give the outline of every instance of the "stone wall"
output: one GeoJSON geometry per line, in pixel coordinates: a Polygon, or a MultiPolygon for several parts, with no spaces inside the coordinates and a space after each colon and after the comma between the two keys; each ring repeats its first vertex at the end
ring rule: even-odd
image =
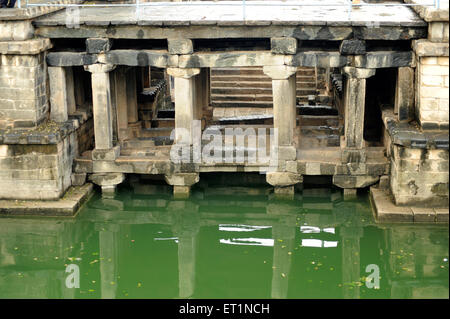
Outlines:
{"type": "Polygon", "coordinates": [[[449,57],[441,56],[437,57],[418,57],[417,70],[417,76],[418,88],[417,86],[418,97],[416,107],[417,118],[421,125],[425,129],[448,129],[449,121],[449,57]]]}
{"type": "Polygon", "coordinates": [[[448,150],[442,149],[415,149],[392,144],[391,153],[391,190],[394,197],[394,201],[396,205],[424,205],[432,207],[448,205],[449,191],[449,154],[448,150]]]}
{"type": "Polygon", "coordinates": [[[56,144],[38,144],[34,145],[18,144],[6,144],[0,145],[0,199],[37,199],[46,200],[57,199],[61,197],[71,184],[72,163],[75,156],[78,152],[75,131],[67,136],[56,144]]]}
{"type": "Polygon", "coordinates": [[[47,73],[45,59],[45,53],[40,53],[36,55],[26,55],[0,54],[0,128],[32,127],[37,125],[45,118],[49,107],[47,95],[47,84],[46,86],[47,73]]]}
{"type": "Polygon", "coordinates": [[[75,155],[80,155],[84,153],[85,151],[92,150],[94,147],[94,122],[92,117],[86,121],[82,124],[81,124],[79,129],[77,130],[78,152],[79,153],[75,155]]]}
{"type": "MultiPolygon", "coordinates": [[[[441,1],[441,9],[437,9],[431,6],[413,6],[414,10],[428,23],[428,38],[413,41],[413,49],[416,55],[416,92],[415,109],[416,117],[422,128],[426,130],[435,129],[448,130],[449,126],[449,20],[448,1],[441,1]]],[[[416,4],[421,4],[416,0],[405,0],[405,2],[416,4]]]]}

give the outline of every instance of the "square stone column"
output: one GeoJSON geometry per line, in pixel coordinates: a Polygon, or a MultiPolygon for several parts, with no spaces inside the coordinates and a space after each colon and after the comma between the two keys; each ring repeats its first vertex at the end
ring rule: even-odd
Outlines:
{"type": "Polygon", "coordinates": [[[366,89],[366,79],[374,75],[375,73],[375,69],[367,69],[351,67],[344,67],[344,73],[346,74],[347,78],[345,89],[344,109],[345,111],[345,129],[344,148],[363,149],[365,144],[363,139],[364,127],[364,118],[366,89]]]}
{"type": "Polygon", "coordinates": [[[296,126],[296,76],[297,68],[292,66],[284,66],[264,66],[263,70],[265,74],[272,78],[274,128],[278,130],[278,146],[293,146],[296,126]]]}
{"type": "Polygon", "coordinates": [[[134,68],[130,68],[126,73],[126,91],[128,110],[128,123],[136,123],[138,120],[138,114],[137,97],[136,74],[136,69],[134,68]]]}
{"type": "Polygon", "coordinates": [[[175,94],[175,128],[177,129],[175,133],[175,143],[180,143],[184,141],[190,144],[193,144],[193,121],[199,119],[198,116],[196,96],[196,84],[193,76],[200,74],[200,68],[168,68],[167,73],[175,78],[174,96],[175,94]],[[177,130],[182,129],[184,130],[177,130]]]}
{"type": "Polygon", "coordinates": [[[105,150],[113,148],[113,129],[112,125],[113,121],[112,116],[111,98],[110,85],[109,72],[113,70],[115,66],[107,64],[93,64],[93,65],[84,66],[87,71],[91,72],[92,82],[92,96],[93,106],[94,124],[95,144],[95,148],[99,150],[105,150]]]}
{"type": "Polygon", "coordinates": [[[71,67],[48,67],[50,90],[50,105],[51,107],[50,118],[56,122],[63,122],[68,120],[68,115],[73,114],[76,110],[73,71],[71,67]]]}
{"type": "Polygon", "coordinates": [[[415,73],[414,68],[408,67],[398,67],[397,78],[395,97],[394,113],[398,115],[398,120],[407,122],[414,119],[415,113],[414,107],[415,93],[414,81],[415,73]]]}
{"type": "Polygon", "coordinates": [[[119,140],[125,140],[128,136],[128,107],[127,88],[126,67],[120,66],[115,69],[114,73],[115,87],[115,96],[116,100],[117,116],[118,136],[119,140]]]}

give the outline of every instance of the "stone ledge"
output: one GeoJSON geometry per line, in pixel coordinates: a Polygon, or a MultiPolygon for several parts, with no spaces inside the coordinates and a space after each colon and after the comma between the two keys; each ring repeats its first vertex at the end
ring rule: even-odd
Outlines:
{"type": "MultiPolygon", "coordinates": [[[[24,20],[33,19],[43,15],[47,14],[64,9],[64,7],[58,6],[32,6],[34,7],[22,8],[13,8],[6,10],[0,10],[0,21],[4,20],[8,21],[13,20],[24,20]]],[[[84,0],[57,0],[51,2],[56,5],[65,4],[79,4],[84,2],[84,0]]]]}
{"type": "Polygon", "coordinates": [[[448,130],[428,131],[423,131],[419,128],[409,123],[401,123],[396,120],[392,109],[384,109],[382,112],[382,118],[387,131],[391,139],[394,144],[417,149],[442,149],[449,150],[449,139],[448,130]]]}
{"type": "Polygon", "coordinates": [[[393,201],[392,196],[388,190],[371,187],[370,190],[370,200],[374,215],[377,222],[390,222],[397,223],[401,222],[406,223],[448,223],[449,219],[449,208],[430,208],[411,206],[396,206],[393,201]]]}
{"type": "Polygon", "coordinates": [[[35,55],[52,48],[52,44],[49,38],[36,38],[28,40],[20,41],[0,41],[0,54],[26,55],[35,55]]]}
{"type": "Polygon", "coordinates": [[[429,40],[422,39],[420,40],[413,40],[412,43],[412,47],[417,57],[426,57],[428,56],[433,57],[445,56],[448,57],[449,55],[449,44],[448,42],[444,43],[437,43],[429,41],[429,40]]]}
{"type": "MultiPolygon", "coordinates": [[[[447,3],[447,7],[442,9],[437,9],[432,6],[415,6],[411,7],[419,14],[419,16],[427,22],[438,21],[449,21],[449,12],[448,5],[447,3]]],[[[420,2],[424,0],[404,0],[405,3],[412,4],[421,4],[420,2]]],[[[443,1],[441,1],[441,5],[445,5],[443,1]]]]}
{"type": "Polygon", "coordinates": [[[71,217],[75,216],[79,209],[90,197],[93,191],[93,186],[90,182],[82,186],[71,186],[66,193],[61,199],[53,201],[35,201],[13,200],[0,200],[0,215],[33,215],[56,216],[66,216],[71,217]]]}
{"type": "Polygon", "coordinates": [[[79,127],[79,123],[77,119],[73,119],[63,123],[58,123],[51,121],[46,121],[35,128],[27,129],[0,129],[0,145],[3,144],[56,144],[61,141],[67,136],[75,131],[79,127]]]}

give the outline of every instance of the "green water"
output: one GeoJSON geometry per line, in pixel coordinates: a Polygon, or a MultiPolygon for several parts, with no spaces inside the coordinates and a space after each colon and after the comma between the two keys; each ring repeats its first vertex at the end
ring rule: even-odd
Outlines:
{"type": "Polygon", "coordinates": [[[115,198],[103,198],[96,193],[75,218],[17,218],[4,217],[0,219],[0,298],[448,298],[449,291],[448,244],[448,227],[436,225],[379,225],[374,222],[367,197],[363,196],[354,201],[344,201],[339,191],[330,189],[306,189],[292,201],[273,200],[267,188],[211,187],[195,191],[189,201],[173,200],[169,189],[164,186],[136,184],[121,189],[115,198]],[[366,272],[367,265],[376,265],[379,271],[379,289],[366,287],[366,279],[373,271],[366,272]],[[79,269],[79,288],[68,288],[66,281],[73,284],[76,273],[65,269],[74,265],[79,269]]]}

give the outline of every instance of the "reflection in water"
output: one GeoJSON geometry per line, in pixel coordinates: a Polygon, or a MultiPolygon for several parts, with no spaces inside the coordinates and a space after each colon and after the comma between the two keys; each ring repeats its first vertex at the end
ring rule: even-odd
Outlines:
{"type": "Polygon", "coordinates": [[[328,190],[310,192],[306,190],[293,201],[279,201],[270,198],[264,190],[246,192],[244,188],[223,191],[197,191],[189,201],[172,200],[170,192],[163,186],[137,184],[128,189],[124,189],[114,198],[102,198],[97,195],[87,204],[76,218],[0,218],[0,298],[347,298],[448,298],[448,227],[435,225],[378,225],[374,223],[366,198],[355,201],[343,201],[338,193],[328,190]],[[365,285],[366,267],[371,263],[380,268],[380,289],[370,289],[365,285]],[[66,288],[66,266],[73,263],[80,267],[80,289],[66,288]]]}

